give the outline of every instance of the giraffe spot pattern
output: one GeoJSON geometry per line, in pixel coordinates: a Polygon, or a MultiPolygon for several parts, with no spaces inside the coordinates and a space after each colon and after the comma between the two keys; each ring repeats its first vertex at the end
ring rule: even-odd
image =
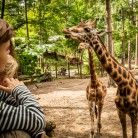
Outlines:
{"type": "Polygon", "coordinates": [[[132,98],[135,99],[136,97],[136,93],[135,91],[132,95],[132,98]]]}
{"type": "Polygon", "coordinates": [[[131,107],[130,110],[131,114],[134,114],[134,111],[137,109],[135,107],[131,107]]]}
{"type": "Polygon", "coordinates": [[[125,79],[127,77],[126,70],[123,70],[123,75],[125,79]]]}
{"type": "Polygon", "coordinates": [[[123,82],[119,84],[119,87],[122,87],[124,83],[123,82]]]}
{"type": "Polygon", "coordinates": [[[128,80],[130,78],[130,74],[128,74],[128,80]]]}
{"type": "Polygon", "coordinates": [[[106,57],[109,57],[109,55],[110,54],[106,53],[106,57]]]}
{"type": "Polygon", "coordinates": [[[114,62],[113,61],[114,67],[115,68],[117,68],[117,64],[114,62]]]}
{"type": "Polygon", "coordinates": [[[128,108],[130,105],[130,101],[127,100],[129,99],[125,99],[124,102],[125,107],[128,108]]]}
{"type": "Polygon", "coordinates": [[[133,84],[134,82],[132,78],[131,82],[133,86],[133,84]]]}
{"type": "Polygon", "coordinates": [[[119,66],[118,71],[120,75],[122,72],[121,68],[119,66]]]}
{"type": "Polygon", "coordinates": [[[108,58],[108,61],[111,62],[111,60],[112,59],[108,58]]]}
{"type": "Polygon", "coordinates": [[[120,77],[118,77],[116,81],[118,84],[121,80],[122,82],[122,78],[120,77]]]}
{"type": "Polygon", "coordinates": [[[127,91],[127,95],[130,95],[131,91],[128,87],[127,91]]]}
{"type": "Polygon", "coordinates": [[[92,41],[94,42],[92,43],[97,45],[99,43],[96,41],[92,41]]]}
{"type": "Polygon", "coordinates": [[[124,94],[123,96],[123,91],[121,89],[120,93],[120,97],[121,95],[123,98],[124,94]]]}
{"type": "Polygon", "coordinates": [[[90,41],[90,45],[93,46],[93,45],[90,41]]]}
{"type": "Polygon", "coordinates": [[[123,91],[123,96],[125,96],[125,98],[127,94],[127,90],[126,87],[123,91]]]}
{"type": "Polygon", "coordinates": [[[105,64],[106,62],[106,58],[104,54],[101,58],[101,63],[105,64]]]}
{"type": "Polygon", "coordinates": [[[136,106],[136,101],[134,101],[136,100],[132,101],[132,106],[136,106]]]}
{"type": "Polygon", "coordinates": [[[119,85],[119,87],[122,87],[127,85],[128,83],[126,80],[125,82],[121,82],[119,85]]]}
{"type": "Polygon", "coordinates": [[[109,65],[106,69],[108,73],[111,73],[112,71],[112,65],[110,63],[109,65]]]}
{"type": "Polygon", "coordinates": [[[100,48],[98,52],[98,55],[101,55],[102,53],[102,49],[100,48]]]}
{"type": "Polygon", "coordinates": [[[132,88],[133,86],[133,81],[130,81],[129,84],[132,88]]]}
{"type": "Polygon", "coordinates": [[[99,47],[99,45],[96,45],[94,49],[97,51],[99,47]]]}
{"type": "Polygon", "coordinates": [[[117,78],[117,72],[114,72],[113,74],[113,78],[117,78]]]}
{"type": "Polygon", "coordinates": [[[89,35],[87,36],[90,38],[93,36],[89,35]]]}
{"type": "Polygon", "coordinates": [[[89,38],[87,36],[85,40],[87,40],[88,42],[89,38]]]}
{"type": "Polygon", "coordinates": [[[79,40],[81,41],[81,38],[79,36],[78,39],[79,40]]]}

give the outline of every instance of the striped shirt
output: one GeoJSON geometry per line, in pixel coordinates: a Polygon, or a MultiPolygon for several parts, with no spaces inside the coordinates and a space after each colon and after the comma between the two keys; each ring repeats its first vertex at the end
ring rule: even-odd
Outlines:
{"type": "Polygon", "coordinates": [[[42,133],[45,126],[45,122],[44,115],[43,111],[41,110],[39,105],[37,101],[36,101],[34,97],[29,90],[25,85],[21,85],[16,87],[12,90],[11,95],[10,95],[5,92],[1,90],[0,91],[0,132],[11,130],[15,130],[15,129],[27,131],[32,137],[36,137],[38,135],[42,133]]]}

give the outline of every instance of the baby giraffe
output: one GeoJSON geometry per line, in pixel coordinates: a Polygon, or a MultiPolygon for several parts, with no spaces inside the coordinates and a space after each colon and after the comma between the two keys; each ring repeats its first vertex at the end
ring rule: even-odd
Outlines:
{"type": "Polygon", "coordinates": [[[100,137],[101,122],[101,118],[102,110],[104,103],[104,99],[107,93],[107,91],[106,87],[99,79],[95,69],[93,57],[93,49],[88,45],[90,44],[84,43],[80,43],[80,46],[79,44],[78,49],[82,51],[86,49],[88,49],[89,61],[89,65],[91,78],[90,82],[87,87],[86,90],[86,95],[88,102],[90,114],[91,120],[91,129],[90,138],[94,138],[94,111],[95,109],[96,119],[97,117],[97,109],[96,104],[98,107],[98,119],[97,128],[98,136],[100,137]]]}

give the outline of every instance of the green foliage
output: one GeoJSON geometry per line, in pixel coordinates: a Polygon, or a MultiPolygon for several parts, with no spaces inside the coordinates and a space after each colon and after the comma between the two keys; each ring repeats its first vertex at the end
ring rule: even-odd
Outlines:
{"type": "MultiPolygon", "coordinates": [[[[26,74],[32,75],[35,67],[38,65],[38,57],[42,55],[46,49],[46,48],[52,51],[57,51],[66,53],[71,54],[77,54],[77,47],[79,43],[71,39],[65,39],[61,29],[75,25],[79,23],[81,19],[86,19],[84,20],[93,19],[98,16],[99,20],[97,23],[96,28],[106,30],[106,13],[105,0],[67,0],[51,0],[26,0],[27,4],[27,13],[28,17],[26,22],[25,15],[25,5],[24,0],[6,0],[5,10],[4,15],[4,19],[8,20],[12,24],[15,29],[16,36],[14,40],[18,57],[20,64],[27,65],[28,72],[24,71],[26,74]],[[26,25],[28,25],[29,31],[29,40],[27,40],[26,35],[26,25]],[[43,39],[40,44],[40,38],[43,39]]],[[[121,48],[122,40],[122,36],[125,35],[125,52],[128,53],[128,43],[130,40],[133,42],[132,49],[132,54],[134,58],[135,46],[135,36],[138,30],[135,26],[135,19],[138,12],[138,2],[135,2],[132,9],[131,1],[127,0],[123,0],[117,1],[113,0],[111,1],[112,15],[113,33],[113,37],[115,48],[115,55],[117,58],[121,58],[122,52],[121,48]],[[124,33],[123,35],[122,28],[122,11],[124,15],[124,33]],[[133,24],[130,24],[130,20],[133,16],[133,24]]],[[[89,58],[86,54],[85,59],[89,58]]],[[[1,6],[0,9],[1,11],[1,6]]]]}
{"type": "Polygon", "coordinates": [[[21,54],[23,55],[20,55],[18,56],[18,60],[20,64],[20,69],[23,75],[24,74],[31,76],[34,74],[35,70],[36,66],[37,68],[38,60],[36,56],[28,55],[27,54],[25,55],[21,54]]]}

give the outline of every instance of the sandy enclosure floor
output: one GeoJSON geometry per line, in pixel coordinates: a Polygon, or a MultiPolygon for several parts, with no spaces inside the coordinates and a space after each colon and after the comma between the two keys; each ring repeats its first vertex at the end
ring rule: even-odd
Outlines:
{"type": "MultiPolygon", "coordinates": [[[[51,120],[55,121],[57,126],[56,131],[56,137],[59,138],[89,138],[90,126],[90,122],[91,122],[86,98],[86,94],[85,90],[88,83],[89,83],[89,79],[58,79],[60,80],[55,80],[51,82],[47,82],[38,84],[39,89],[38,87],[37,89],[34,84],[28,86],[31,91],[35,94],[36,98],[41,98],[37,100],[45,111],[47,120],[51,120]]],[[[120,122],[117,113],[115,105],[114,100],[116,93],[116,88],[108,88],[108,90],[102,114],[102,123],[101,138],[122,138],[122,131],[120,122]]],[[[131,138],[131,125],[129,117],[128,118],[127,116],[128,138],[131,138]]],[[[107,78],[105,77],[100,79],[107,84],[107,78]]],[[[96,130],[96,124],[97,120],[95,120],[95,132],[96,130]]]]}

